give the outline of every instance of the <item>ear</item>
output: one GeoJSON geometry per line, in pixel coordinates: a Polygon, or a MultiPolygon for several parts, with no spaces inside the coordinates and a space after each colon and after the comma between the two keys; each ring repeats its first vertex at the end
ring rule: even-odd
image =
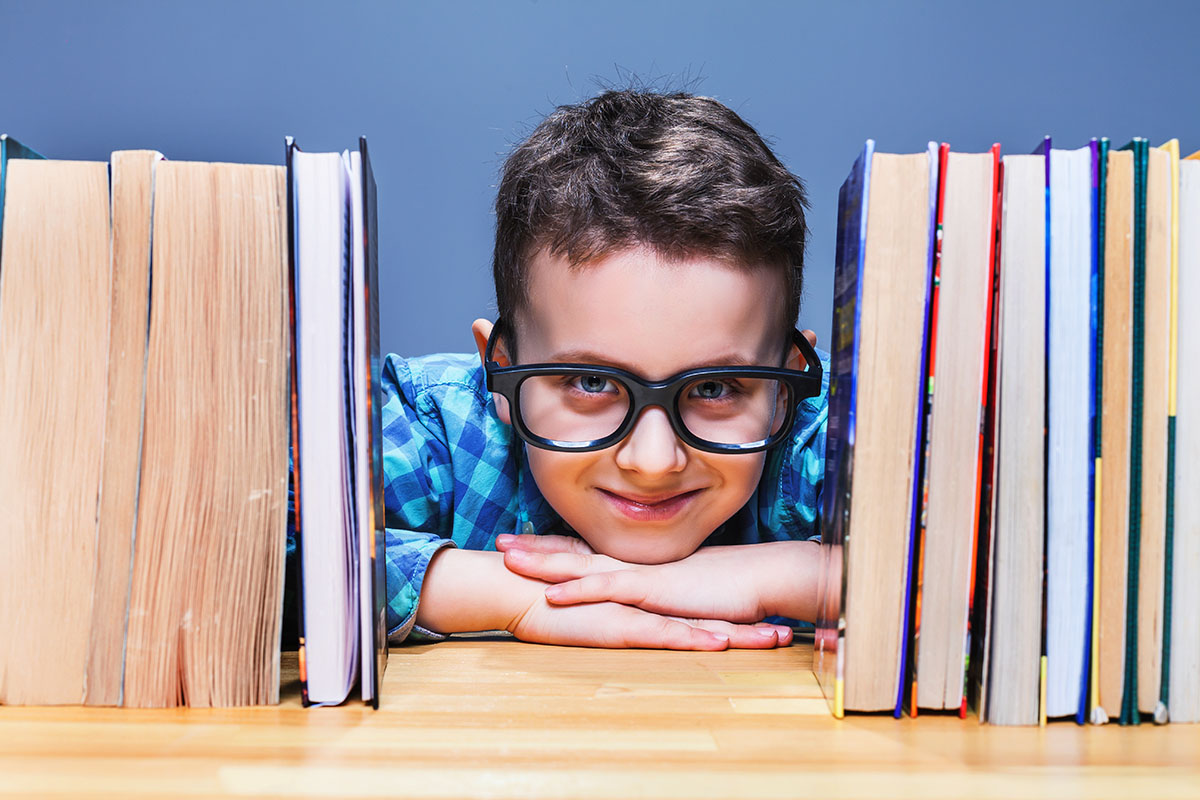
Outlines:
{"type": "MultiPolygon", "coordinates": [[[[484,363],[487,343],[494,326],[491,321],[481,318],[474,321],[471,327],[480,357],[481,364],[484,363]]],[[[511,426],[511,416],[507,398],[498,393],[492,393],[498,416],[503,423],[511,426]]],[[[496,344],[492,359],[502,366],[510,366],[511,362],[507,353],[506,343],[501,338],[496,344]]]]}
{"type": "MultiPolygon", "coordinates": [[[[799,346],[791,345],[789,351],[788,357],[785,364],[785,368],[798,371],[803,370],[807,366],[806,361],[800,351],[799,346]]],[[[810,329],[805,329],[801,333],[815,349],[817,339],[815,332],[810,329]]]]}

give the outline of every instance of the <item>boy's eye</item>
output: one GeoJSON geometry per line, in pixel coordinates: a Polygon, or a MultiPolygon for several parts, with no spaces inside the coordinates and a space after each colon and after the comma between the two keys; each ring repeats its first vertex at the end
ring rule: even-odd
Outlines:
{"type": "Polygon", "coordinates": [[[698,399],[709,400],[721,399],[732,393],[733,388],[723,381],[709,380],[699,382],[693,386],[690,394],[698,399]]]}
{"type": "Polygon", "coordinates": [[[598,394],[606,391],[611,392],[617,391],[617,387],[610,381],[602,376],[596,375],[579,375],[571,379],[570,385],[574,388],[586,393],[593,394],[598,394]]]}

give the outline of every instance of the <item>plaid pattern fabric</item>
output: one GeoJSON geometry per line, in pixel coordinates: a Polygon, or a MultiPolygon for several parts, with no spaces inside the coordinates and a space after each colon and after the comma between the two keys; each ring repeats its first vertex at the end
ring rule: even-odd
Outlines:
{"type": "MultiPolygon", "coordinates": [[[[441,354],[405,359],[390,353],[384,361],[382,379],[384,402],[382,413],[389,639],[395,644],[415,632],[421,638],[444,638],[414,624],[423,579],[431,557],[443,546],[495,551],[495,537],[502,533],[574,534],[542,496],[524,459],[524,443],[497,417],[491,395],[485,390],[484,373],[478,354],[441,354]]],[[[823,481],[828,381],[828,354],[818,350],[826,374],[821,394],[800,403],[791,438],[769,452],[758,489],[742,509],[707,538],[703,545],[756,543],[765,541],[820,539],[818,512],[823,481]]]]}

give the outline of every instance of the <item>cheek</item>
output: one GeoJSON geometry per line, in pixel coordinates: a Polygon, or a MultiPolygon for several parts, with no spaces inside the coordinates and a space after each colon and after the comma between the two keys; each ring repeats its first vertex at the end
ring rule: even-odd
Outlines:
{"type": "Polygon", "coordinates": [[[556,511],[565,518],[569,516],[572,508],[581,501],[583,491],[582,480],[596,459],[595,453],[579,453],[575,454],[550,451],[527,445],[525,449],[527,463],[539,490],[556,511]]]}

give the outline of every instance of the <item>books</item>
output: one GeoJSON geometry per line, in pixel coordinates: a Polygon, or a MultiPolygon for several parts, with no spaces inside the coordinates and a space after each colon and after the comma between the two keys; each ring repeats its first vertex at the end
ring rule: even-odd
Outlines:
{"type": "MultiPolygon", "coordinates": [[[[882,708],[877,686],[896,671],[895,652],[908,650],[909,711],[943,709],[965,715],[969,701],[986,723],[1029,726],[1057,718],[1129,724],[1200,719],[1200,592],[1188,578],[1200,572],[1200,514],[1191,488],[1200,459],[1192,328],[1197,288],[1190,278],[1200,226],[1200,155],[1180,161],[1176,139],[1154,148],[1141,138],[1118,150],[1101,138],[1074,150],[1052,148],[1049,138],[1032,154],[1004,156],[996,183],[985,162],[996,153],[970,157],[941,148],[934,213],[939,229],[927,327],[897,337],[856,299],[848,265],[870,264],[871,221],[901,218],[899,193],[876,198],[863,156],[842,192],[833,381],[856,390],[844,398],[831,394],[824,535],[828,545],[821,590],[825,605],[815,660],[835,713],[882,708]],[[867,478],[852,456],[866,449],[904,454],[908,426],[866,439],[855,417],[881,400],[863,394],[863,378],[876,362],[852,361],[863,339],[872,343],[871,357],[908,368],[910,351],[927,348],[919,410],[926,424],[920,458],[893,465],[905,475],[867,478]],[[832,609],[869,607],[889,624],[880,596],[891,588],[883,566],[846,541],[902,541],[911,529],[916,550],[908,593],[895,602],[911,606],[909,633],[897,646],[882,634],[874,665],[852,664],[854,616],[846,610],[837,626],[832,609]],[[864,526],[852,499],[863,492],[887,498],[902,477],[920,486],[921,513],[913,527],[875,520],[864,526]],[[851,679],[872,687],[872,703],[850,704],[851,679]],[[866,259],[845,247],[861,224],[866,259]],[[979,158],[977,178],[966,182],[968,158],[979,158]],[[970,263],[971,290],[953,269],[970,263]]],[[[889,398],[907,410],[907,387],[896,375],[889,384],[889,398]]],[[[912,242],[926,222],[905,217],[912,242]]]]}
{"type": "Polygon", "coordinates": [[[386,657],[386,634],[383,605],[385,589],[380,405],[377,399],[379,374],[375,188],[364,138],[357,152],[305,154],[289,138],[287,146],[293,305],[296,360],[293,417],[297,540],[300,559],[301,682],[304,704],[341,703],[359,679],[362,699],[378,706],[378,688],[386,657]]]}
{"type": "Polygon", "coordinates": [[[0,530],[0,703],[172,706],[214,706],[277,703],[287,478],[287,332],[283,169],[270,166],[168,162],[152,151],[115,152],[110,163],[38,160],[6,138],[0,182],[5,190],[0,279],[0,443],[1,492],[9,510],[0,530]],[[70,391],[63,391],[63,371],[70,370],[70,391]]]}
{"type": "Polygon", "coordinates": [[[919,484],[914,475],[920,438],[920,395],[927,318],[937,177],[936,150],[911,155],[878,154],[869,140],[840,192],[829,428],[822,530],[822,570],[814,662],[816,675],[836,717],[848,710],[890,710],[900,714],[905,659],[912,535],[919,484]],[[887,330],[887,338],[872,333],[887,330]]]}

